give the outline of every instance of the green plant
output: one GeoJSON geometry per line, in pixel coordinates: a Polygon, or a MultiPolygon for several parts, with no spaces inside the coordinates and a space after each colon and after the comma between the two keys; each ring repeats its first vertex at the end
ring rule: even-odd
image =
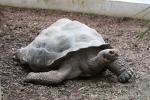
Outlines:
{"type": "MultiPolygon", "coordinates": [[[[150,27],[147,28],[147,29],[142,32],[141,31],[138,35],[139,39],[142,39],[146,34],[150,34],[150,27]]],[[[148,25],[149,23],[150,25],[150,20],[144,20],[144,23],[148,25]]]]}
{"type": "MultiPolygon", "coordinates": [[[[139,33],[138,35],[139,39],[142,39],[146,34],[150,34],[150,27],[149,27],[144,31],[139,33]]],[[[149,12],[150,7],[148,7],[146,8],[140,12],[135,15],[142,14],[141,18],[144,18],[149,12]]],[[[150,20],[144,20],[144,23],[148,25],[149,23],[150,25],[150,20]]]]}

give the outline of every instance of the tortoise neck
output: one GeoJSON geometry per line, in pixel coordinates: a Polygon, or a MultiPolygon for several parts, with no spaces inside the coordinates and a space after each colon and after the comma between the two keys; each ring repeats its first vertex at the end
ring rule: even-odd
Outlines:
{"type": "Polygon", "coordinates": [[[102,55],[97,55],[99,56],[96,56],[90,59],[89,61],[89,65],[94,68],[97,68],[95,67],[100,68],[106,67],[104,66],[108,64],[109,64],[108,60],[105,59],[105,57],[104,59],[102,55]]]}

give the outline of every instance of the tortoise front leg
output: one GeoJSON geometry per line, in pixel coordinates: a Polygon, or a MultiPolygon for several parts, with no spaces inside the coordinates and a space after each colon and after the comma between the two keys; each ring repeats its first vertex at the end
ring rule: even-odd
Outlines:
{"type": "Polygon", "coordinates": [[[116,60],[115,62],[111,63],[108,68],[109,70],[117,76],[119,82],[124,83],[128,82],[129,80],[130,79],[131,79],[133,75],[133,71],[129,68],[122,67],[119,63],[118,64],[116,60]]]}
{"type": "Polygon", "coordinates": [[[64,66],[58,70],[46,72],[40,72],[38,73],[30,72],[27,76],[25,80],[27,82],[33,82],[39,84],[58,84],[65,80],[69,74],[71,70],[71,67],[69,65],[65,65],[67,66],[64,66]]]}

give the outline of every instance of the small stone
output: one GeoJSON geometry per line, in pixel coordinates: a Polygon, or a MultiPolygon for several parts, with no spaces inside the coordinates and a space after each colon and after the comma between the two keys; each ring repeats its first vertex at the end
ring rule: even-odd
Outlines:
{"type": "Polygon", "coordinates": [[[136,44],[134,44],[134,47],[138,47],[138,45],[136,44]]]}
{"type": "Polygon", "coordinates": [[[20,91],[24,91],[25,89],[23,86],[20,90],[20,91]]]}

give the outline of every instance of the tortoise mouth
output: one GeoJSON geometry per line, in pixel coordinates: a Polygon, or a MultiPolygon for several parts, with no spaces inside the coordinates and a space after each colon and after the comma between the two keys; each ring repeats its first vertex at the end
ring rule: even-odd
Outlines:
{"type": "Polygon", "coordinates": [[[106,59],[109,60],[111,62],[112,62],[118,59],[118,57],[112,57],[110,58],[110,57],[106,59]]]}

